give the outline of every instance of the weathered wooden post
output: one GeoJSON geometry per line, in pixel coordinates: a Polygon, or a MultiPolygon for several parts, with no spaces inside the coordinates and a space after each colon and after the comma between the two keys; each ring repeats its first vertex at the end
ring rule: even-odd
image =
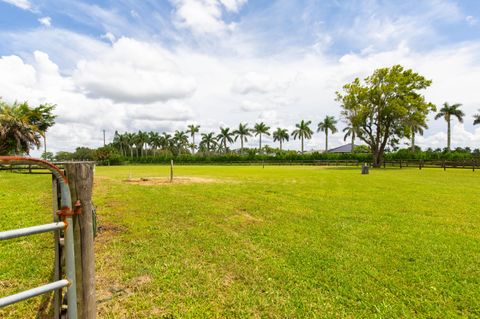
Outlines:
{"type": "Polygon", "coordinates": [[[92,319],[96,318],[95,266],[94,259],[94,229],[92,197],[94,162],[73,162],[64,164],[72,198],[72,206],[74,209],[74,225],[75,255],[77,286],[77,295],[78,317],[82,319],[92,319]]]}
{"type": "Polygon", "coordinates": [[[174,171],[173,162],[173,158],[170,163],[170,182],[173,183],[174,171]]]}

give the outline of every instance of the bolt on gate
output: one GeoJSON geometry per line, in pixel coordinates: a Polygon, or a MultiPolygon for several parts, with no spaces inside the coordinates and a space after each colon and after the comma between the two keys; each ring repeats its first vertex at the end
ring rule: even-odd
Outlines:
{"type": "Polygon", "coordinates": [[[65,173],[58,167],[44,160],[23,157],[5,156],[0,156],[0,164],[12,167],[26,166],[29,173],[32,173],[32,165],[43,170],[47,169],[52,176],[53,202],[54,210],[58,210],[53,223],[0,232],[0,241],[47,232],[54,232],[55,242],[54,281],[47,284],[5,297],[0,296],[0,308],[43,294],[54,292],[53,309],[55,319],[66,318],[72,319],[83,318],[95,318],[96,314],[95,282],[93,248],[93,226],[91,198],[91,189],[93,182],[93,172],[91,163],[65,163],[65,173]],[[82,219],[79,218],[82,213],[82,201],[91,209],[82,219]],[[72,208],[72,198],[75,202],[72,208]],[[85,222],[85,218],[90,220],[85,222]]]}

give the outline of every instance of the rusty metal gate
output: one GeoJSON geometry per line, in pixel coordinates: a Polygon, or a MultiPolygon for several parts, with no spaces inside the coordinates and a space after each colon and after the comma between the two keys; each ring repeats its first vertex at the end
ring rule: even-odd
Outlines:
{"type": "Polygon", "coordinates": [[[0,156],[0,165],[7,165],[11,168],[16,167],[27,167],[30,173],[32,165],[47,170],[52,174],[52,179],[54,194],[58,192],[58,198],[54,198],[53,203],[60,204],[58,212],[54,219],[53,223],[0,232],[0,241],[26,236],[49,232],[53,232],[55,239],[55,273],[53,282],[31,289],[8,296],[0,296],[0,308],[19,302],[23,300],[54,291],[55,295],[53,304],[55,318],[60,318],[65,309],[69,319],[77,319],[77,307],[74,242],[72,217],[76,211],[72,208],[71,195],[67,179],[63,171],[56,166],[46,161],[31,158],[7,156],[0,156]],[[62,261],[63,257],[65,261],[64,272],[62,269],[62,261]],[[66,276],[62,276],[63,271],[66,276]],[[64,287],[66,291],[63,295],[64,287]]]}

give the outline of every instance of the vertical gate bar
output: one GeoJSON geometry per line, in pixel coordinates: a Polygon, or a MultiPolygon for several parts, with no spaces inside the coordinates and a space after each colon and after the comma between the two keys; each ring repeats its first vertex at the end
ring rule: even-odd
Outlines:
{"type": "MultiPolygon", "coordinates": [[[[70,283],[67,289],[68,315],[68,319],[77,319],[77,302],[76,289],[75,266],[74,240],[73,233],[73,221],[71,216],[67,216],[66,219],[68,225],[64,233],[65,241],[66,276],[70,283]]],[[[68,184],[66,184],[64,179],[58,179],[60,185],[61,195],[61,206],[69,208],[71,211],[71,199],[70,190],[68,184]]]]}
{"type": "MultiPolygon", "coordinates": [[[[57,281],[61,279],[61,270],[60,247],[60,231],[55,231],[54,234],[55,257],[54,264],[54,281],[57,281]]],[[[57,178],[52,173],[52,200],[53,218],[54,222],[58,222],[58,217],[57,212],[59,208],[58,201],[58,187],[57,178]]],[[[61,301],[62,289],[58,289],[54,291],[53,309],[54,307],[54,319],[60,319],[61,301]]]]}

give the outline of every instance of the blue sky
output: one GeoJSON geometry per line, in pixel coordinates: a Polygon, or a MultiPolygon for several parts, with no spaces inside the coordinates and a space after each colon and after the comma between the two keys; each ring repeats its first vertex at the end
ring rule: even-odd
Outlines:
{"type": "MultiPolygon", "coordinates": [[[[480,79],[480,2],[472,0],[370,1],[257,0],[71,1],[0,0],[0,73],[5,74],[14,71],[0,82],[0,96],[7,100],[28,100],[34,103],[49,101],[58,104],[59,124],[52,129],[51,136],[53,150],[65,149],[68,141],[87,146],[99,145],[102,131],[150,129],[169,130],[181,129],[191,122],[199,122],[205,130],[214,130],[221,126],[235,126],[240,122],[266,121],[269,125],[291,127],[295,121],[305,118],[317,122],[327,114],[339,116],[339,109],[334,99],[334,92],[356,76],[366,76],[378,67],[400,63],[432,78],[434,85],[425,95],[437,105],[446,101],[463,103],[468,118],[464,125],[456,124],[454,144],[480,146],[480,132],[471,125],[471,116],[480,106],[480,98],[475,91],[480,79]],[[77,128],[75,134],[68,129],[72,125],[77,128]]],[[[422,146],[444,147],[444,123],[430,121],[431,128],[419,142],[422,146]]],[[[312,149],[322,148],[322,136],[318,134],[307,146],[312,149]]],[[[342,135],[333,136],[332,146],[342,144],[342,135]]],[[[293,141],[289,147],[297,148],[293,141]]]]}

